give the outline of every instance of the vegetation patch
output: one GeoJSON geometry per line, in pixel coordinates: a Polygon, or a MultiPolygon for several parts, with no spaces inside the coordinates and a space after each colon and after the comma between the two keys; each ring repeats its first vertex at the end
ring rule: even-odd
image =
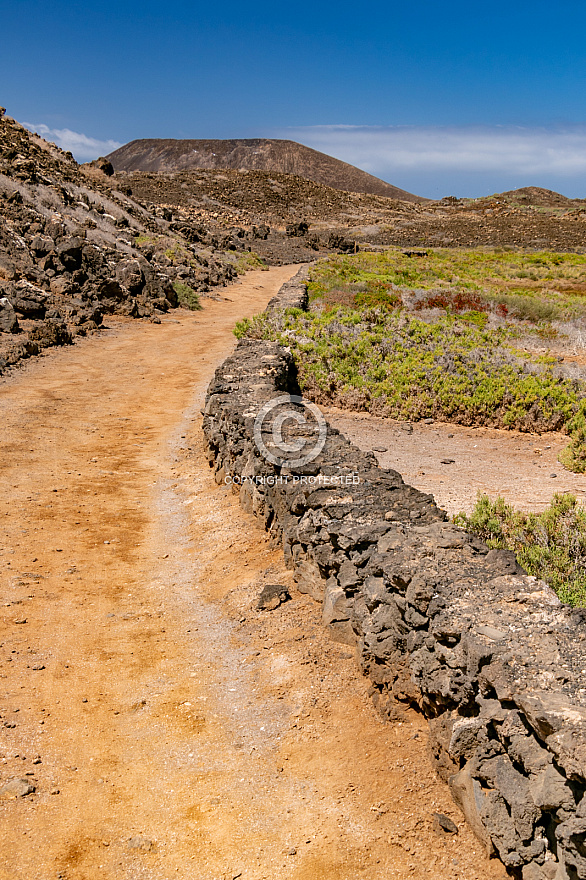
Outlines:
{"type": "Polygon", "coordinates": [[[164,252],[164,254],[171,262],[174,265],[182,263],[186,263],[191,264],[193,256],[186,246],[178,242],[173,242],[164,252]]]}
{"type": "Polygon", "coordinates": [[[203,309],[202,308],[199,297],[195,290],[186,283],[179,281],[173,282],[173,287],[177,296],[179,305],[184,308],[194,311],[203,309]]]}
{"type": "MultiPolygon", "coordinates": [[[[380,254],[365,253],[332,256],[313,267],[309,289],[313,300],[322,300],[325,305],[336,300],[336,290],[373,293],[377,289],[385,288],[399,297],[404,307],[415,310],[440,309],[450,313],[468,310],[494,312],[497,316],[535,323],[574,317],[586,316],[586,255],[547,252],[518,253],[502,250],[481,250],[437,249],[413,253],[390,249],[380,254]]],[[[359,305],[356,300],[342,304],[359,305]]]]}
{"type": "Polygon", "coordinates": [[[482,424],[526,430],[558,430],[575,423],[584,391],[576,383],[557,375],[548,359],[533,357],[514,348],[510,334],[505,327],[485,329],[469,319],[483,314],[471,312],[466,318],[446,316],[432,323],[400,311],[391,312],[381,308],[356,310],[340,307],[319,313],[307,313],[293,309],[276,316],[261,315],[237,325],[236,335],[275,340],[290,347],[296,357],[302,389],[319,402],[344,403],[344,396],[350,394],[356,404],[360,392],[361,407],[398,419],[439,418],[464,424],[482,424]]]}
{"type": "Polygon", "coordinates": [[[224,255],[229,262],[232,262],[237,274],[244,274],[251,270],[257,269],[268,270],[268,267],[259,255],[253,252],[245,252],[236,254],[233,252],[227,251],[224,255]]]}
{"type": "Polygon", "coordinates": [[[454,519],[456,524],[477,535],[492,548],[506,548],[514,552],[520,565],[530,574],[542,578],[551,586],[562,601],[575,606],[586,607],[586,512],[578,503],[574,494],[557,494],[544,512],[537,514],[521,512],[509,505],[500,497],[493,502],[485,495],[479,495],[475,507],[470,516],[460,512],[454,519]]]}
{"type": "MultiPolygon", "coordinates": [[[[310,312],[292,309],[272,315],[263,314],[238,324],[235,335],[274,340],[291,348],[298,365],[300,384],[305,395],[313,400],[399,419],[435,418],[470,425],[484,425],[539,432],[558,430],[567,433],[572,441],[559,459],[574,472],[586,472],[586,385],[561,369],[555,356],[533,354],[522,347],[527,323],[513,317],[507,303],[497,299],[493,289],[498,279],[509,280],[529,271],[559,285],[572,278],[574,287],[586,273],[586,257],[573,254],[528,254],[440,251],[413,258],[392,250],[386,253],[334,256],[315,265],[310,276],[310,312]]],[[[558,332],[545,318],[541,300],[526,298],[531,306],[532,335],[547,344],[558,332]]]]}

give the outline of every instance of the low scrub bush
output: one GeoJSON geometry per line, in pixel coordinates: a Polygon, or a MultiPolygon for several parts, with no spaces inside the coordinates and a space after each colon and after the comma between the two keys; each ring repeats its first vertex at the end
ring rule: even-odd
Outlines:
{"type": "Polygon", "coordinates": [[[437,418],[469,425],[491,425],[527,431],[563,430],[570,435],[572,442],[563,455],[563,464],[576,472],[586,470],[586,389],[574,380],[564,378],[554,373],[555,359],[542,356],[535,357],[514,348],[507,328],[484,328],[485,312],[470,312],[460,316],[446,316],[430,324],[404,311],[378,307],[359,310],[340,306],[314,314],[294,309],[271,316],[263,315],[238,323],[235,332],[239,338],[271,339],[291,348],[298,366],[300,384],[305,394],[317,401],[370,410],[380,415],[401,419],[437,418]]]}
{"type": "Polygon", "coordinates": [[[446,291],[435,292],[423,296],[415,302],[414,307],[415,312],[430,308],[437,308],[452,312],[459,313],[470,310],[488,312],[491,303],[479,295],[465,291],[454,291],[448,290],[446,291]]]}
{"type": "MultiPolygon", "coordinates": [[[[500,317],[535,323],[556,320],[567,315],[584,315],[584,292],[586,288],[586,255],[541,252],[530,254],[501,251],[446,249],[430,250],[416,259],[394,248],[383,253],[375,254],[337,255],[320,262],[312,268],[310,290],[312,297],[327,302],[328,292],[343,283],[347,287],[362,285],[369,291],[380,285],[392,286],[405,304],[413,294],[412,309],[440,308],[452,314],[469,310],[491,312],[500,317]],[[528,285],[521,287],[518,279],[527,279],[528,285]]],[[[350,300],[336,299],[339,304],[352,305],[350,300]]]]}
{"type": "Polygon", "coordinates": [[[540,284],[560,281],[565,285],[586,283],[586,255],[544,252],[532,253],[518,253],[496,250],[464,249],[429,249],[424,256],[415,258],[392,248],[385,252],[376,254],[364,252],[354,255],[336,255],[320,262],[312,268],[311,278],[316,290],[324,289],[342,279],[349,282],[383,281],[411,289],[431,290],[443,284],[462,290],[481,292],[502,290],[504,285],[515,285],[516,279],[521,278],[540,284]]]}
{"type": "Polygon", "coordinates": [[[492,289],[521,271],[571,279],[574,285],[586,278],[586,256],[571,254],[528,254],[441,250],[416,258],[395,251],[379,254],[338,255],[317,263],[310,271],[310,312],[291,309],[282,314],[262,315],[236,325],[236,336],[275,340],[291,348],[298,366],[300,384],[305,394],[318,402],[369,410],[379,415],[402,419],[436,418],[468,425],[486,425],[538,432],[557,430],[566,432],[572,441],[560,457],[563,465],[576,472],[586,472],[586,384],[563,376],[553,356],[534,356],[512,344],[523,342],[520,325],[509,319],[512,313],[536,324],[532,332],[546,343],[557,334],[547,319],[557,313],[531,294],[501,294],[492,289]],[[424,309],[442,309],[446,314],[433,314],[425,319],[424,309]],[[495,312],[504,320],[494,321],[495,312]]]}
{"type": "Polygon", "coordinates": [[[363,292],[357,293],[354,298],[354,306],[358,308],[381,308],[390,310],[402,306],[402,300],[400,294],[392,290],[373,287],[363,292]]]}
{"type": "Polygon", "coordinates": [[[235,259],[233,252],[226,252],[225,254],[226,258],[233,262],[237,274],[244,274],[249,271],[255,269],[268,270],[267,266],[260,256],[253,252],[247,252],[238,254],[235,259]]]}
{"type": "Polygon", "coordinates": [[[186,283],[179,281],[174,281],[173,286],[178,298],[179,305],[190,310],[201,310],[202,308],[198,294],[186,283]]]}
{"type": "Polygon", "coordinates": [[[561,317],[562,312],[559,306],[555,303],[545,299],[540,299],[536,296],[527,295],[503,294],[499,294],[497,304],[497,308],[504,305],[507,310],[507,314],[511,317],[520,320],[525,320],[535,323],[557,320],[561,317]]]}
{"type": "Polygon", "coordinates": [[[477,535],[492,548],[506,548],[514,552],[520,565],[530,574],[543,579],[553,588],[562,601],[575,606],[586,606],[586,511],[579,505],[575,496],[569,493],[555,495],[546,510],[538,514],[520,512],[499,497],[493,502],[485,495],[479,495],[475,506],[470,516],[460,512],[454,519],[457,524],[477,535]]]}

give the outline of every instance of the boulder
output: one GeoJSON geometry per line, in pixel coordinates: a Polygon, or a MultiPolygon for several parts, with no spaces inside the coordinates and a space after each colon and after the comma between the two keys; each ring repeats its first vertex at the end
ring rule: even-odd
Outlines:
{"type": "Polygon", "coordinates": [[[299,222],[291,223],[286,226],[286,232],[287,236],[292,237],[303,237],[307,233],[309,228],[309,224],[305,221],[301,221],[299,222]]]}
{"type": "Polygon", "coordinates": [[[22,798],[34,793],[36,789],[34,783],[26,777],[20,778],[13,778],[9,780],[0,787],[0,798],[9,799],[13,799],[22,798]]]}
{"type": "Polygon", "coordinates": [[[38,256],[44,256],[50,253],[54,248],[54,243],[53,239],[47,236],[40,235],[36,235],[31,242],[31,250],[38,256]]]}
{"type": "Polygon", "coordinates": [[[37,344],[41,348],[70,344],[72,341],[71,335],[65,324],[57,321],[45,320],[33,328],[29,334],[29,339],[37,344]]]}
{"type": "Polygon", "coordinates": [[[139,294],[145,283],[144,275],[139,262],[135,259],[121,261],[116,268],[116,279],[125,287],[126,287],[133,296],[139,294]]]}
{"type": "Polygon", "coordinates": [[[43,318],[45,314],[45,304],[48,297],[41,290],[25,282],[21,282],[15,288],[13,298],[13,304],[15,311],[28,318],[43,318]]]}
{"type": "Polygon", "coordinates": [[[114,168],[111,162],[107,158],[103,157],[99,157],[95,162],[98,169],[108,176],[114,176],[114,168]]]}
{"type": "Polygon", "coordinates": [[[291,597],[286,586],[279,584],[269,584],[264,586],[259,597],[256,607],[259,610],[274,610],[284,602],[288,601],[291,597]]]}
{"type": "Polygon", "coordinates": [[[0,332],[9,333],[17,333],[20,329],[15,311],[10,301],[5,296],[0,299],[0,332]]]}
{"type": "Polygon", "coordinates": [[[84,239],[77,236],[70,236],[56,246],[55,251],[66,271],[73,272],[81,267],[83,250],[85,243],[84,239]]]}

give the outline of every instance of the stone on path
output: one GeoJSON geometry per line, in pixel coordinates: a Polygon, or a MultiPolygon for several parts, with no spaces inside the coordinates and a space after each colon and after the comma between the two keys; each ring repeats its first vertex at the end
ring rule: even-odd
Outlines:
{"type": "Polygon", "coordinates": [[[0,797],[7,799],[14,799],[27,796],[35,792],[35,786],[26,778],[12,778],[0,787],[0,797]]]}
{"type": "Polygon", "coordinates": [[[269,584],[264,587],[259,597],[257,605],[257,610],[274,610],[281,604],[291,598],[286,586],[275,584],[269,584]]]}

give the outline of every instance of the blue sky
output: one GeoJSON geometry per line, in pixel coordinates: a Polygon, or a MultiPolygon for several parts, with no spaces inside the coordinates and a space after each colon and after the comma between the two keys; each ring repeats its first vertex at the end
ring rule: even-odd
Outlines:
{"type": "Polygon", "coordinates": [[[360,3],[196,2],[93,2],[89,4],[1,0],[3,45],[0,57],[0,100],[10,115],[57,140],[83,161],[139,137],[289,137],[344,159],[413,192],[432,197],[447,195],[480,195],[531,184],[586,198],[586,4],[571,2],[501,2],[382,2],[360,3]]]}

